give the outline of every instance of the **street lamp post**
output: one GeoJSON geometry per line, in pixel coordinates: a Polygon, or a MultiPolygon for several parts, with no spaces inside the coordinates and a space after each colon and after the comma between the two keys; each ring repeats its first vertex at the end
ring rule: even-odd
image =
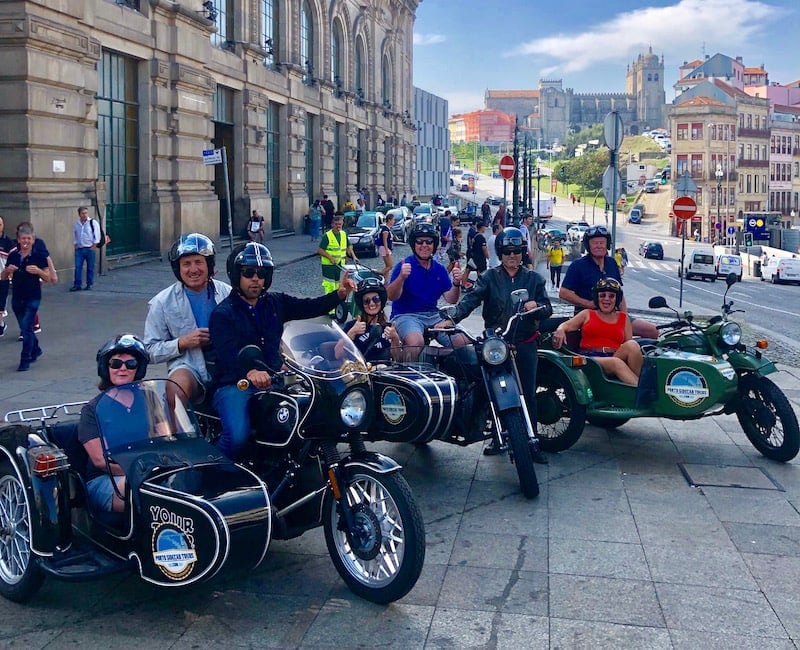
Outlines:
{"type": "Polygon", "coordinates": [[[537,183],[537,200],[536,221],[535,219],[537,233],[541,227],[540,222],[540,208],[541,204],[540,191],[541,169],[537,161],[536,173],[537,183]]]}
{"type": "Polygon", "coordinates": [[[722,165],[717,163],[715,174],[717,182],[717,225],[721,227],[721,196],[722,186],[721,182],[723,175],[722,165]]]}

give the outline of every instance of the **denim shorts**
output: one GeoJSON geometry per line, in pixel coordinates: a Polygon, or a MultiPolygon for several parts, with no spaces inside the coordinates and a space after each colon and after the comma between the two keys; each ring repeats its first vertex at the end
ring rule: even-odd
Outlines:
{"type": "MultiPolygon", "coordinates": [[[[108,475],[103,475],[94,478],[87,483],[87,497],[89,502],[95,510],[112,512],[112,498],[115,493],[111,480],[112,477],[108,475]]],[[[113,477],[117,484],[125,478],[117,475],[117,477],[113,477]]]]}
{"type": "MultiPolygon", "coordinates": [[[[402,314],[393,318],[393,323],[401,340],[405,341],[407,336],[412,333],[416,332],[423,336],[426,327],[432,327],[443,320],[441,316],[436,312],[421,312],[415,313],[402,314]]],[[[441,334],[437,337],[437,341],[442,345],[446,347],[451,347],[448,335],[441,334]]]]}

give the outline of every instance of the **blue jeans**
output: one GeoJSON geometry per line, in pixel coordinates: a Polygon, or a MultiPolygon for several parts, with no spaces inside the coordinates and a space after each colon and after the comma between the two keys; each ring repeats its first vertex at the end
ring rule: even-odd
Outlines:
{"type": "Polygon", "coordinates": [[[226,385],[216,389],[212,399],[213,406],[222,421],[222,433],[216,444],[219,450],[232,460],[236,461],[247,442],[250,434],[250,420],[248,408],[248,402],[251,396],[257,392],[252,387],[242,392],[236,385],[226,385]]]}
{"type": "Polygon", "coordinates": [[[80,287],[84,262],[86,263],[87,270],[86,273],[86,286],[90,287],[93,285],[95,261],[96,256],[94,248],[75,248],[75,261],[74,286],[80,287]]]}
{"type": "Polygon", "coordinates": [[[34,332],[34,325],[36,314],[40,305],[41,299],[32,299],[22,300],[12,296],[12,309],[17,319],[23,339],[22,344],[21,363],[29,363],[41,354],[38,339],[34,332]]]}

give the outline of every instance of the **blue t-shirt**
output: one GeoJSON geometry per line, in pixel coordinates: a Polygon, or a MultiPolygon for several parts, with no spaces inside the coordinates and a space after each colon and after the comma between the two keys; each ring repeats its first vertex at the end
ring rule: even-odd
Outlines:
{"type": "Polygon", "coordinates": [[[216,306],[216,302],[213,293],[209,296],[208,288],[204,288],[200,291],[193,291],[186,288],[185,292],[198,328],[208,328],[211,313],[216,306]]]}
{"type": "MultiPolygon", "coordinates": [[[[592,300],[592,291],[597,281],[604,277],[613,278],[622,283],[619,267],[612,257],[606,256],[604,260],[604,270],[601,270],[590,254],[586,254],[580,258],[574,261],[569,265],[561,286],[575,292],[581,299],[592,300]]],[[[575,309],[580,312],[580,307],[575,309]]]]}
{"type": "Polygon", "coordinates": [[[15,300],[41,300],[41,283],[39,275],[28,273],[26,269],[29,266],[36,266],[42,269],[48,269],[47,256],[47,250],[43,253],[37,251],[34,245],[28,255],[23,258],[17,248],[8,255],[7,265],[13,265],[19,267],[12,275],[12,292],[15,300]]]}
{"type": "Polygon", "coordinates": [[[436,261],[432,259],[430,268],[427,269],[421,266],[415,255],[411,255],[400,262],[393,268],[390,278],[390,283],[399,276],[401,267],[404,262],[409,262],[412,267],[411,274],[405,279],[401,296],[392,302],[391,318],[408,313],[428,313],[437,311],[437,303],[442,294],[449,290],[452,286],[450,278],[445,267],[436,261]]]}

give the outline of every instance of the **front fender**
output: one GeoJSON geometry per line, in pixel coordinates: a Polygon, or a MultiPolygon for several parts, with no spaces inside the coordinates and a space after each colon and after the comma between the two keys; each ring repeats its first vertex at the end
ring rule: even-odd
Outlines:
{"type": "Polygon", "coordinates": [[[579,368],[573,367],[571,364],[572,355],[567,355],[557,351],[545,349],[539,349],[538,353],[539,367],[537,373],[538,377],[547,372],[559,372],[563,374],[570,383],[575,393],[577,402],[581,405],[587,405],[593,400],[593,392],[590,384],[584,372],[579,368]]]}
{"type": "Polygon", "coordinates": [[[495,375],[490,375],[487,377],[490,394],[498,411],[503,411],[521,406],[520,392],[520,388],[516,379],[513,374],[506,372],[502,372],[495,375]]]}
{"type": "Polygon", "coordinates": [[[341,462],[341,466],[349,472],[356,470],[361,467],[369,469],[380,474],[388,474],[397,472],[401,470],[401,466],[392,458],[376,452],[366,452],[357,457],[347,456],[341,462]]]}
{"type": "Polygon", "coordinates": [[[750,353],[734,350],[728,353],[727,360],[740,375],[743,372],[750,372],[754,373],[758,376],[765,376],[777,372],[777,368],[773,362],[763,356],[759,358],[750,353]]]}

